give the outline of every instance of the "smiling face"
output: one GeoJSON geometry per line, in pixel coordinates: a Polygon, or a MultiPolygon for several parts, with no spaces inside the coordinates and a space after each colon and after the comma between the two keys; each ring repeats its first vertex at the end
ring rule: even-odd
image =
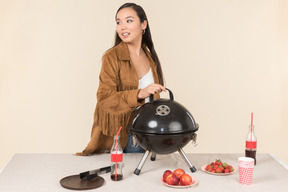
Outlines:
{"type": "Polygon", "coordinates": [[[140,43],[141,45],[143,30],[147,28],[147,23],[146,19],[145,21],[141,23],[139,17],[138,18],[136,11],[132,8],[129,7],[121,9],[117,14],[116,17],[116,21],[117,27],[116,25],[116,30],[119,36],[123,42],[128,43],[134,44],[135,43],[140,43]]]}

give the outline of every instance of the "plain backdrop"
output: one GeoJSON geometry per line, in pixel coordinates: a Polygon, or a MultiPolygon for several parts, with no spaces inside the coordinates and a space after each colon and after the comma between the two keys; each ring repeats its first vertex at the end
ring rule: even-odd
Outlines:
{"type": "MultiPolygon", "coordinates": [[[[173,91],[175,100],[185,106],[200,125],[196,148],[190,142],[183,150],[189,153],[244,153],[245,149],[245,138],[248,132],[251,112],[254,112],[255,131],[258,139],[258,153],[273,153],[288,164],[288,154],[286,148],[288,144],[288,22],[288,0],[157,0],[133,1],[139,4],[146,10],[156,50],[161,61],[166,81],[166,86],[173,91]]],[[[101,67],[101,58],[105,51],[113,45],[115,30],[115,12],[126,1],[74,0],[0,0],[0,170],[15,153],[75,153],[83,150],[89,140],[95,106],[99,72],[101,67]]],[[[169,95],[161,94],[165,99],[169,95]]]]}

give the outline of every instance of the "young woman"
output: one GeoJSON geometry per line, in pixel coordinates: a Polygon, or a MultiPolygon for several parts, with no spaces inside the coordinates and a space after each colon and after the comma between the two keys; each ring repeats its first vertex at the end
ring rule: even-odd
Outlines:
{"type": "Polygon", "coordinates": [[[102,59],[102,66],[99,78],[99,85],[97,93],[97,103],[94,115],[94,121],[91,135],[91,139],[86,148],[80,153],[76,155],[87,155],[93,153],[101,153],[110,152],[114,140],[113,139],[121,125],[123,128],[120,134],[120,143],[126,153],[141,152],[145,152],[140,146],[136,147],[131,147],[132,139],[126,128],[129,118],[132,112],[136,107],[149,101],[150,94],[155,94],[154,98],[159,98],[159,92],[167,90],[163,86],[163,77],[160,63],[152,41],[148,20],[142,7],[133,3],[126,3],[119,8],[115,16],[116,26],[115,45],[105,53],[102,59]]]}

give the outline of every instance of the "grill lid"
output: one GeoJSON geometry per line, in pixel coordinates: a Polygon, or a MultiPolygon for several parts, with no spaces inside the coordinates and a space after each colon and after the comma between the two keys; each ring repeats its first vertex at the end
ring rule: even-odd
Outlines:
{"type": "Polygon", "coordinates": [[[153,97],[150,96],[150,102],[143,105],[137,108],[136,109],[131,116],[128,124],[128,128],[133,132],[151,134],[182,134],[187,133],[194,132],[198,130],[199,126],[195,121],[193,117],[187,109],[179,103],[173,100],[173,93],[168,89],[170,95],[170,99],[163,99],[153,100],[153,97]]]}

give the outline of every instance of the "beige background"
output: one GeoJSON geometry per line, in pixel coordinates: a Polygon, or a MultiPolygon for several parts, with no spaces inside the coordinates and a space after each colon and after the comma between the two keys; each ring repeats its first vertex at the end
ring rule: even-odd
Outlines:
{"type": "MultiPolygon", "coordinates": [[[[288,0],[191,0],[163,1],[145,0],[136,2],[143,6],[148,16],[155,46],[163,66],[167,87],[173,91],[175,100],[186,106],[200,125],[198,133],[198,146],[194,148],[191,143],[183,149],[187,152],[216,153],[244,152],[245,139],[250,121],[250,113],[254,112],[256,133],[258,138],[258,153],[274,153],[288,164],[288,156],[286,148],[288,144],[288,74],[288,0]]],[[[0,170],[15,153],[72,153],[83,150],[89,140],[95,106],[99,72],[101,65],[101,56],[113,44],[115,28],[114,16],[116,11],[125,1],[67,0],[0,0],[0,155],[0,170]]]]}

